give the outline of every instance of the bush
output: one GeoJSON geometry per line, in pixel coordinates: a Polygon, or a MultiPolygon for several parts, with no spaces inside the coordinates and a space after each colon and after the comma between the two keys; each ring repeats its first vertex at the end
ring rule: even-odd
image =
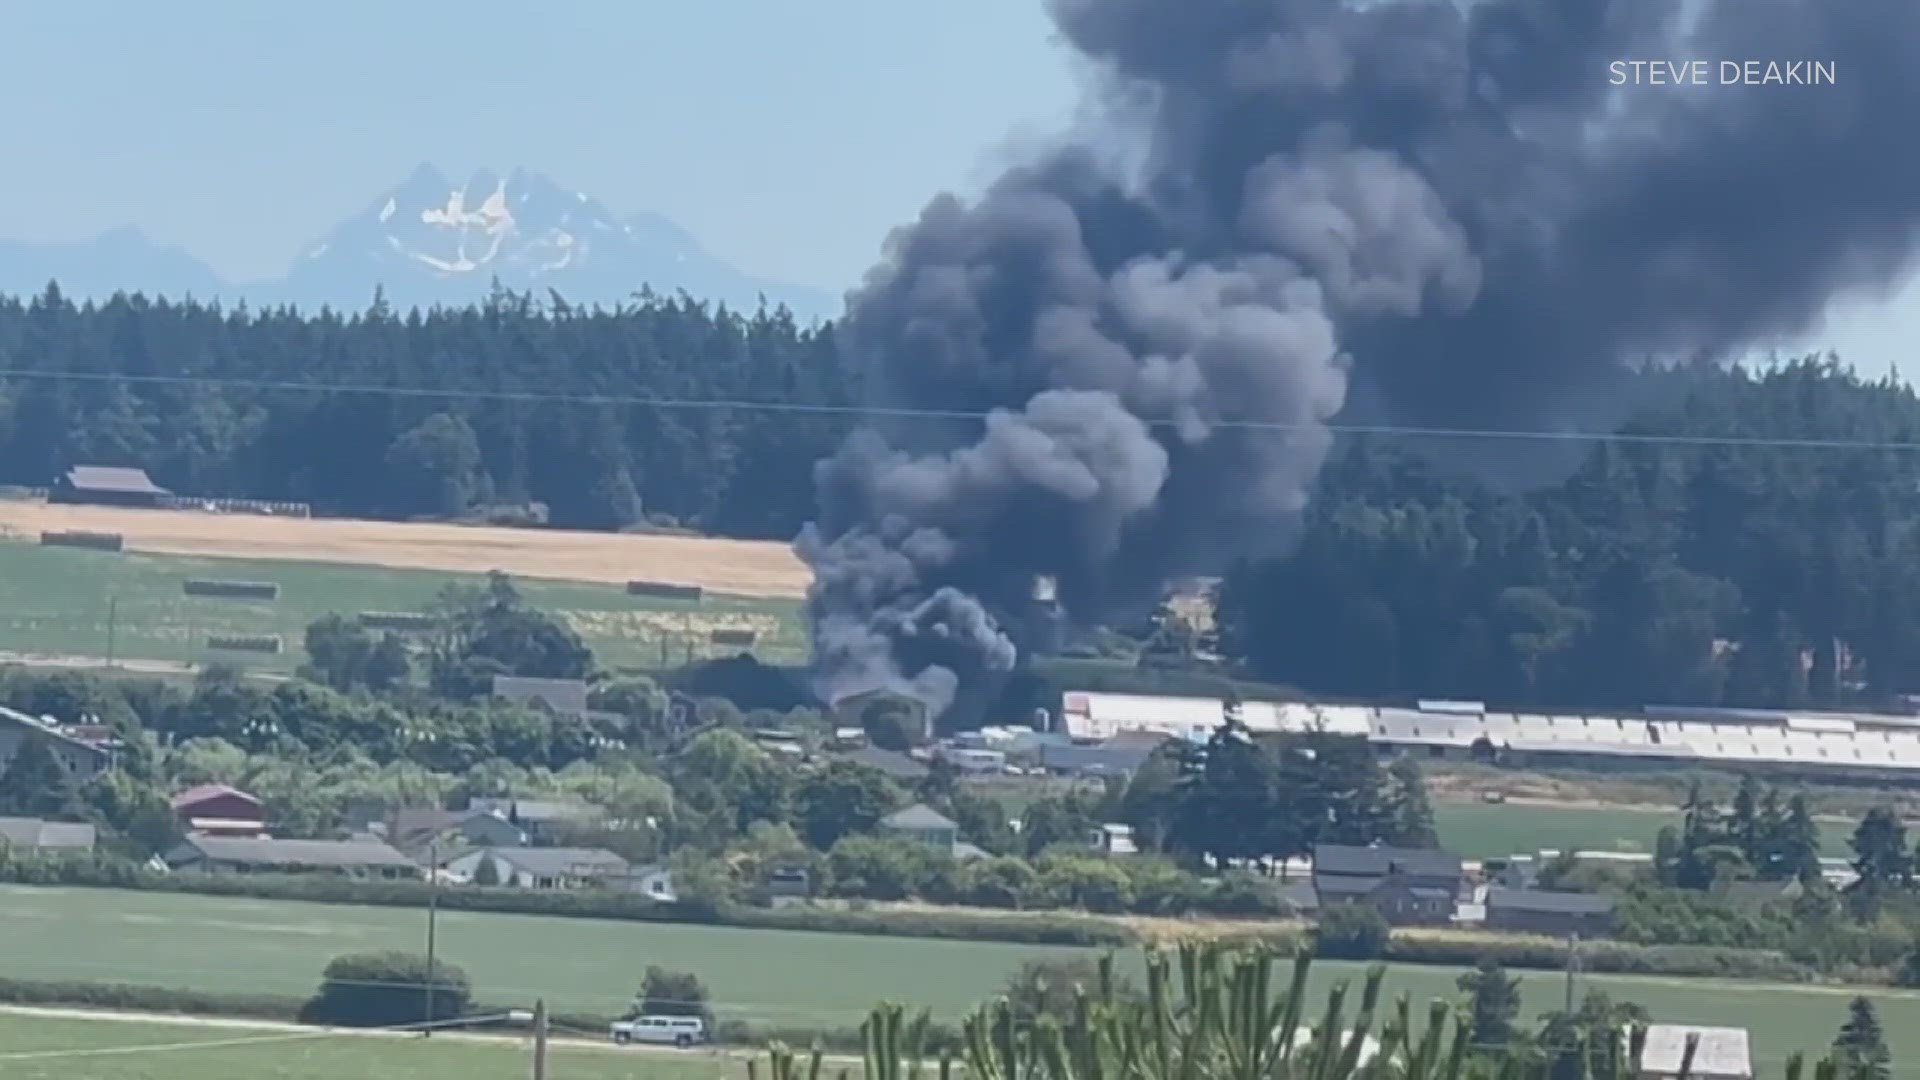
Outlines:
{"type": "Polygon", "coordinates": [[[1379,912],[1366,904],[1357,903],[1338,906],[1323,911],[1313,937],[1316,955],[1329,958],[1353,960],[1376,960],[1386,955],[1391,936],[1389,924],[1379,912]]]}
{"type": "Polygon", "coordinates": [[[636,1002],[637,1016],[691,1016],[701,1018],[710,1033],[715,1029],[715,1018],[711,1009],[708,990],[694,973],[673,971],[650,965],[646,970],[636,1002]]]}
{"type": "MultiPolygon", "coordinates": [[[[1003,992],[1016,1016],[1025,1023],[1046,1017],[1066,1024],[1074,1015],[1078,995],[1083,991],[1090,999],[1100,996],[1102,983],[1100,963],[1084,957],[1067,957],[1028,961],[1010,978],[1003,992]]],[[[1113,971],[1110,988],[1115,998],[1121,1000],[1138,999],[1138,991],[1117,971],[1113,971]]]]}
{"type": "Polygon", "coordinates": [[[406,952],[339,955],[326,967],[319,992],[302,1008],[300,1020],[309,1023],[356,1027],[399,1027],[452,1020],[467,1015],[471,1001],[471,984],[459,967],[406,952]]]}
{"type": "Polygon", "coordinates": [[[1293,914],[1290,906],[1272,882],[1257,875],[1237,871],[1228,873],[1205,897],[1204,904],[1207,911],[1222,915],[1249,917],[1272,917],[1293,914]]]}

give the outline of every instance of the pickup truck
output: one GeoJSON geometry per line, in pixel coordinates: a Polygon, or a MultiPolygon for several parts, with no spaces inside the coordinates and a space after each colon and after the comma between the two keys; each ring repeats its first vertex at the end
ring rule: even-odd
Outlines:
{"type": "Polygon", "coordinates": [[[647,1015],[614,1022],[611,1026],[610,1033],[612,1041],[617,1044],[642,1043],[660,1045],[671,1045],[684,1048],[707,1041],[707,1034],[701,1017],[658,1015],[647,1015]]]}

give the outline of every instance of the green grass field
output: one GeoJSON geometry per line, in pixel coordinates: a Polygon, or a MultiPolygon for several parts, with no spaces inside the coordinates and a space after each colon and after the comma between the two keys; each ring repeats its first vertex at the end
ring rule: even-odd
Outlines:
{"type": "MultiPolygon", "coordinates": [[[[695,972],[707,983],[722,1016],[785,1026],[852,1026],[877,999],[926,1005],[948,1019],[995,992],[1025,959],[1073,950],[1008,945],[453,912],[441,915],[439,953],[469,970],[478,1000],[509,1006],[544,998],[556,1012],[611,1013],[629,1002],[648,963],[695,972]]],[[[423,912],[131,892],[0,887],[0,952],[10,977],[124,982],[234,992],[309,993],[328,959],[345,951],[420,947],[426,926],[423,912]]],[[[1664,1021],[1748,1026],[1762,1061],[1776,1071],[1792,1050],[1824,1048],[1843,1021],[1850,990],[1726,981],[1593,976],[1582,982],[1643,1005],[1664,1021]]],[[[1906,1079],[1920,1080],[1920,993],[1871,989],[1906,1079]]],[[[1454,968],[1402,966],[1389,974],[1390,991],[1408,993],[1418,1002],[1457,995],[1454,968]]],[[[1558,1007],[1565,985],[1556,973],[1522,973],[1522,994],[1531,1013],[1558,1007]]],[[[1359,978],[1360,965],[1325,962],[1315,966],[1316,996],[1338,978],[1359,978]]]]}
{"type": "MultiPolygon", "coordinates": [[[[1680,815],[1672,810],[1597,806],[1563,806],[1513,803],[1437,802],[1434,807],[1436,824],[1442,845],[1470,859],[1536,852],[1542,848],[1651,853],[1661,827],[1680,824],[1680,815]]],[[[1847,829],[1838,822],[1822,822],[1821,844],[1825,856],[1848,856],[1847,829]]]]}
{"type": "MultiPolygon", "coordinates": [[[[0,1014],[0,1080],[271,1080],[523,1080],[530,1073],[530,1048],[521,1040],[484,1042],[457,1038],[373,1037],[345,1034],[293,1037],[281,1033],[181,1024],[51,1018],[0,1014]]],[[[553,1044],[549,1051],[550,1076],[572,1080],[737,1080],[746,1074],[738,1058],[702,1052],[671,1054],[553,1044]]]]}
{"type": "MultiPolygon", "coordinates": [[[[0,541],[0,652],[85,657],[107,656],[111,610],[113,653],[119,659],[203,663],[220,658],[257,671],[291,671],[305,661],[300,645],[306,624],[328,613],[423,610],[448,583],[478,583],[478,577],[438,572],[279,561],[216,559],[103,552],[0,541]],[[277,602],[186,597],[181,584],[192,577],[279,583],[277,602]],[[210,653],[203,646],[206,634],[280,634],[285,643],[282,654],[210,653]]],[[[684,662],[691,641],[697,656],[722,654],[706,642],[709,630],[723,627],[751,627],[762,634],[754,653],[769,662],[792,663],[804,658],[806,645],[797,601],[711,598],[699,602],[630,597],[617,587],[521,579],[516,583],[530,603],[568,619],[605,666],[651,668],[684,662]]]]}

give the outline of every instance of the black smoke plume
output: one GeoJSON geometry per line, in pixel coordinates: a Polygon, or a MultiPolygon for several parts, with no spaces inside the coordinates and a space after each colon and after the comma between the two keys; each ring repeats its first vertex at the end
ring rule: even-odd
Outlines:
{"type": "MultiPolygon", "coordinates": [[[[890,239],[884,260],[852,297],[842,329],[882,417],[819,467],[820,515],[796,543],[817,576],[811,599],[819,690],[828,698],[889,686],[943,708],[960,682],[1007,668],[1049,623],[1035,583],[1050,579],[1067,618],[1090,623],[1156,594],[1166,580],[1288,545],[1330,444],[1329,421],[1363,406],[1370,421],[1434,427],[1535,430],[1609,423],[1630,363],[1728,357],[1759,342],[1812,329],[1837,293],[1889,285],[1908,267],[1920,210],[1920,4],[1899,0],[1051,0],[1059,32],[1096,69],[1097,130],[1005,173],[975,202],[942,195],[890,239]],[[1828,62],[1833,85],[1719,85],[1721,61],[1828,62]],[[1712,85],[1610,85],[1611,61],[1707,59],[1712,85]],[[899,410],[933,410],[959,419],[899,416],[899,410]]],[[[1505,469],[1538,456],[1505,448],[1505,469]]]]}

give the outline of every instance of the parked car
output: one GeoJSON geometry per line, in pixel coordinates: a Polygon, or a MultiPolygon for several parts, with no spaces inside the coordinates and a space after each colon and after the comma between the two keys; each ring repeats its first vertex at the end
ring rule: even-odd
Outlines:
{"type": "Polygon", "coordinates": [[[612,1023],[610,1035],[615,1044],[641,1043],[674,1046],[685,1048],[708,1040],[703,1020],[699,1017],[660,1015],[648,1015],[612,1023]]]}

